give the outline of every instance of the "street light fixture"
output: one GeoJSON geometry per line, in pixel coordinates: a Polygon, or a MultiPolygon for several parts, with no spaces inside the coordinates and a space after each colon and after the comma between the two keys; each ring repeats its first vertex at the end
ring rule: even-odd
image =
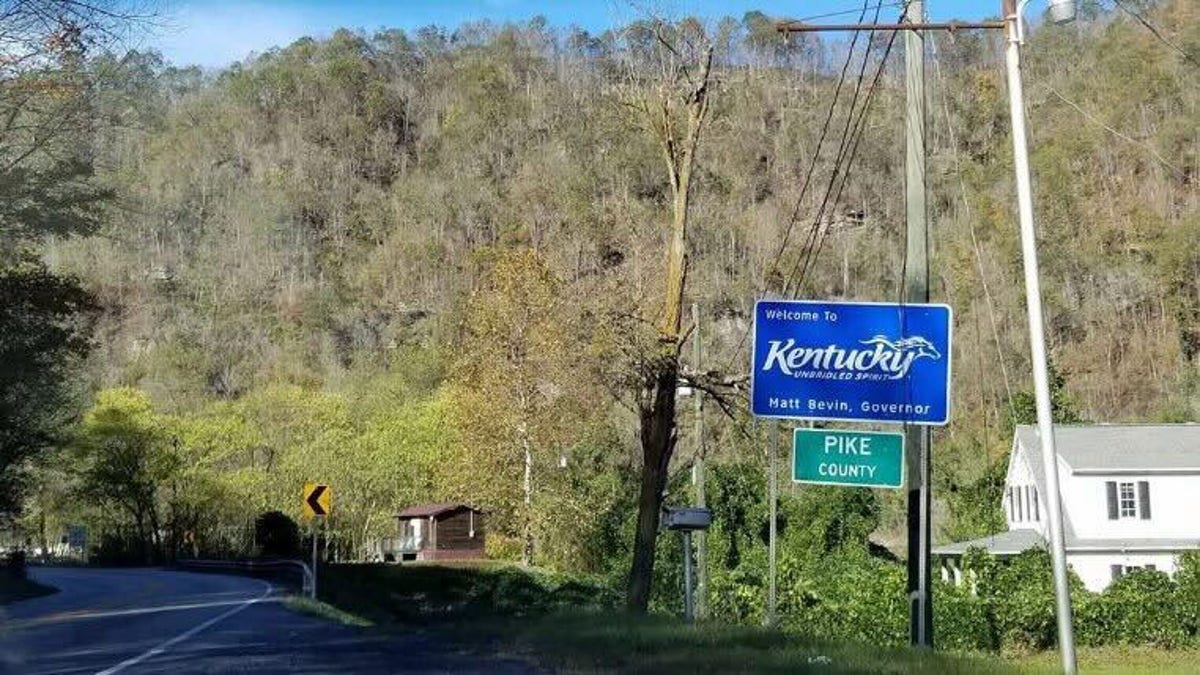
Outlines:
{"type": "MultiPolygon", "coordinates": [[[[1045,341],[1044,324],[1034,221],[1022,83],[1020,72],[1020,47],[1023,42],[1022,15],[1029,0],[1003,0],[1004,16],[1007,27],[1006,66],[1009,92],[1019,219],[1037,415],[1038,434],[1040,438],[1047,494],[1049,543],[1052,556],[1057,606],[1058,634],[1063,670],[1069,675],[1077,672],[1060,492],[1045,341]]],[[[1075,14],[1074,0],[1048,0],[1051,20],[1060,23],[1072,20],[1075,14]]]]}
{"type": "Polygon", "coordinates": [[[1051,22],[1058,24],[1068,23],[1074,21],[1076,17],[1076,4],[1075,0],[1048,0],[1048,11],[1051,22]]]}

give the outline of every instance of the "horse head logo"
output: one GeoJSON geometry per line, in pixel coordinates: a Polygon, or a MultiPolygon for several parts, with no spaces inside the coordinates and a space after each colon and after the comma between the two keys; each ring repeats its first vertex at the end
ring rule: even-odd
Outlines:
{"type": "Polygon", "coordinates": [[[882,345],[900,352],[912,353],[914,358],[927,357],[936,360],[942,356],[935,346],[922,336],[913,336],[894,341],[890,340],[884,335],[877,335],[870,339],[861,342],[862,344],[873,345],[882,345]]]}

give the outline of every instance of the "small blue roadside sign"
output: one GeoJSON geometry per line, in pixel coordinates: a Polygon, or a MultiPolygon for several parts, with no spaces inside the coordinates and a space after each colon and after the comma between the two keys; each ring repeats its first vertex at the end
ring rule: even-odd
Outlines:
{"type": "Polygon", "coordinates": [[[949,306],[940,304],[867,303],[759,300],[755,307],[751,385],[752,413],[758,417],[944,425],[949,421],[952,313],[949,306]]]}

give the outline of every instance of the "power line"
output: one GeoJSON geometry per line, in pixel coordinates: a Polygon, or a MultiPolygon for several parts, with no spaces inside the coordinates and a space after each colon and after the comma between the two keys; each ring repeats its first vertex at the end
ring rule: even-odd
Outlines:
{"type": "MultiPolygon", "coordinates": [[[[775,270],[789,242],[792,230],[798,219],[800,209],[807,191],[833,118],[840,95],[860,34],[856,32],[853,37],[840,73],[816,147],[811,159],[799,194],[779,247],[774,256],[771,265],[767,268],[768,272],[775,270]]],[[[864,2],[859,18],[860,23],[865,17],[868,9],[868,3],[864,2]]],[[[806,238],[806,247],[809,239],[806,238]]]]}
{"type": "MultiPolygon", "coordinates": [[[[850,15],[861,10],[856,9],[844,10],[809,16],[791,20],[790,21],[797,23],[806,23],[818,19],[850,15]]],[[[869,7],[864,7],[862,11],[865,17],[865,11],[873,9],[878,10],[887,7],[900,7],[906,5],[909,0],[900,0],[893,2],[885,2],[869,7]]],[[[860,23],[862,18],[860,15],[860,23]]]]}
{"type": "Polygon", "coordinates": [[[969,200],[957,145],[958,141],[950,111],[945,81],[940,64],[936,41],[931,41],[931,49],[935,70],[939,85],[938,89],[946,122],[952,158],[965,214],[977,268],[987,308],[992,336],[996,349],[1010,412],[1010,418],[1015,419],[1015,410],[1010,379],[1000,339],[993,298],[983,264],[981,249],[978,241],[974,219],[969,200]]]}
{"type": "Polygon", "coordinates": [[[1165,37],[1160,30],[1156,27],[1139,12],[1126,6],[1122,0],[1113,0],[1114,4],[1123,11],[1138,21],[1162,43],[1178,53],[1185,59],[1196,65],[1200,65],[1200,61],[1180,47],[1165,37]]]}
{"type": "Polygon", "coordinates": [[[794,265],[784,289],[790,286],[791,277],[796,279],[796,284],[792,291],[798,290],[809,274],[815,268],[817,257],[823,248],[828,232],[827,228],[822,232],[820,224],[830,203],[836,204],[845,187],[865,129],[865,122],[867,115],[893,47],[898,31],[893,31],[890,37],[878,67],[869,87],[857,120],[850,135],[854,139],[847,155],[839,156],[823,201],[813,221],[816,231],[820,233],[810,254],[803,258],[804,265],[802,270],[799,266],[800,260],[794,265]],[[844,157],[845,161],[844,171],[839,167],[844,157]],[[837,183],[836,194],[832,190],[837,183]],[[796,271],[801,272],[796,278],[796,271]]]}
{"type": "MultiPolygon", "coordinates": [[[[768,266],[764,267],[764,278],[760,280],[756,295],[760,294],[766,284],[766,278],[771,272],[776,270],[790,240],[793,228],[799,219],[799,213],[806,195],[836,110],[836,106],[846,79],[846,75],[853,60],[854,53],[860,34],[857,30],[852,39],[844,62],[818,139],[816,148],[813,153],[792,212],[787,224],[780,244],[768,266]]],[[[727,371],[737,357],[749,334],[749,326],[742,333],[723,370],[727,371]]],[[[859,15],[859,22],[863,21],[871,8],[865,0],[859,15]]],[[[815,233],[811,230],[805,238],[804,250],[811,246],[811,242],[815,233]]],[[[875,14],[878,16],[878,6],[875,14]]]]}
{"type": "MultiPolygon", "coordinates": [[[[837,181],[842,161],[847,158],[846,150],[849,140],[844,130],[829,183],[827,187],[816,217],[814,218],[804,245],[801,250],[801,255],[784,280],[782,291],[785,296],[796,274],[800,260],[814,257],[809,253],[815,246],[818,254],[824,238],[820,236],[821,229],[820,225],[834,185],[837,181]]],[[[883,56],[863,102],[857,122],[852,125],[848,124],[854,117],[853,102],[847,118],[848,128],[853,128],[849,135],[854,137],[846,164],[847,171],[842,174],[842,181],[837,192],[839,198],[848,178],[848,169],[857,153],[866,115],[894,44],[897,32],[893,31],[889,40],[883,56]]],[[[749,326],[743,332],[724,369],[727,371],[737,357],[749,334],[749,326]]],[[[853,49],[861,31],[856,31],[838,84],[839,91],[853,54],[853,49]]],[[[856,86],[856,99],[865,73],[870,47],[870,42],[863,56],[863,64],[856,86]]],[[[796,207],[786,229],[789,235],[798,217],[801,200],[797,200],[796,207]]],[[[775,268],[786,246],[787,235],[768,270],[775,268]]],[[[819,153],[815,153],[802,191],[806,190],[819,153]]],[[[827,117],[826,127],[832,117],[836,98],[831,103],[830,113],[827,117]]],[[[860,23],[870,8],[865,3],[859,19],[860,23]]],[[[877,22],[880,7],[885,6],[881,4],[876,9],[875,19],[877,22]]],[[[798,280],[797,286],[805,279],[806,271],[798,280]]],[[[907,10],[908,1],[901,3],[905,8],[901,15],[907,10]]]]}
{"type": "MultiPolygon", "coordinates": [[[[869,62],[869,58],[873,45],[872,39],[874,35],[872,31],[867,43],[853,93],[835,160],[829,186],[826,191],[818,211],[818,215],[810,229],[810,241],[806,241],[806,245],[801,254],[805,260],[805,267],[807,267],[807,259],[811,256],[821,231],[821,218],[828,202],[830,190],[838,174],[838,168],[844,158],[850,138],[853,134],[855,108],[859,98],[865,73],[869,62]]],[[[881,9],[877,6],[873,19],[873,23],[877,23],[881,9]]],[[[782,291],[786,297],[788,289],[788,282],[786,278],[782,291]]]]}
{"type": "Polygon", "coordinates": [[[1078,104],[1068,99],[1052,87],[1047,86],[1048,91],[1061,101],[1074,109],[1089,122],[1099,126],[1113,135],[1145,150],[1151,154],[1157,161],[1170,170],[1183,180],[1187,181],[1187,174],[1176,166],[1167,160],[1150,145],[1133,138],[1113,128],[1091,115],[1078,104]]]}

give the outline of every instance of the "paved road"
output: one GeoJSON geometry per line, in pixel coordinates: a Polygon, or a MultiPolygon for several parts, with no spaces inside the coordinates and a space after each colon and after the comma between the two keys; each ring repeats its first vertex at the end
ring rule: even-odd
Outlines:
{"type": "Polygon", "coordinates": [[[336,624],[290,611],[280,604],[278,592],[265,582],[242,577],[144,569],[126,570],[35,568],[30,571],[35,580],[60,588],[57,594],[0,607],[0,674],[34,675],[49,673],[95,673],[103,675],[153,673],[526,673],[534,671],[519,661],[484,659],[461,651],[433,636],[419,632],[382,634],[336,624]]]}

